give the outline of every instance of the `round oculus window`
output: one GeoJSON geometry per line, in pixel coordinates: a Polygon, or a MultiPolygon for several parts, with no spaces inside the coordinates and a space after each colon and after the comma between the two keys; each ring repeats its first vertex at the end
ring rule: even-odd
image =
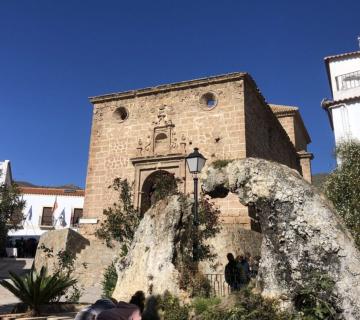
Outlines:
{"type": "Polygon", "coordinates": [[[119,121],[124,121],[128,118],[129,114],[127,109],[124,107],[118,107],[114,112],[114,117],[119,121]]]}
{"type": "Polygon", "coordinates": [[[214,93],[210,92],[206,92],[208,93],[203,94],[200,99],[200,103],[203,108],[209,110],[214,108],[217,104],[217,99],[214,93]]]}

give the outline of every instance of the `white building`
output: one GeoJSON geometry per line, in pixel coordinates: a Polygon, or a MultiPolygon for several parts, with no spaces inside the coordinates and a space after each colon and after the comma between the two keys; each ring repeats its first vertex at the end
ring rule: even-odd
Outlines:
{"type": "Polygon", "coordinates": [[[9,160],[3,160],[5,161],[0,161],[0,185],[6,184],[8,186],[12,184],[12,174],[10,162],[9,160]]]}
{"type": "Polygon", "coordinates": [[[84,201],[84,190],[80,190],[42,187],[31,187],[19,186],[20,190],[26,203],[23,213],[24,215],[24,220],[21,228],[15,231],[9,231],[8,235],[10,239],[29,238],[33,238],[38,239],[40,235],[49,230],[63,228],[77,228],[79,220],[82,216],[83,205],[84,201]]]}
{"type": "Polygon", "coordinates": [[[325,62],[327,73],[332,94],[332,100],[324,99],[322,102],[322,107],[327,111],[330,121],[331,126],[334,132],[336,146],[343,140],[356,139],[360,141],[360,51],[357,51],[325,57],[325,62]]]}

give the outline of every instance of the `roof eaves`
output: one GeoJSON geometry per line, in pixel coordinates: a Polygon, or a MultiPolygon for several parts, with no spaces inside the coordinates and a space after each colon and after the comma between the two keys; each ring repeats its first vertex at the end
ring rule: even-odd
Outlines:
{"type": "Polygon", "coordinates": [[[333,60],[341,59],[342,58],[356,56],[360,56],[360,51],[353,51],[355,52],[350,52],[341,54],[333,55],[325,57],[324,60],[327,62],[333,60]]]}
{"type": "Polygon", "coordinates": [[[78,196],[83,197],[85,193],[85,191],[81,189],[75,190],[71,190],[71,192],[66,192],[67,189],[50,188],[36,187],[26,187],[20,186],[19,189],[21,193],[26,194],[46,195],[67,196],[78,196]]]}
{"type": "Polygon", "coordinates": [[[360,96],[353,96],[355,97],[346,98],[338,100],[326,100],[324,99],[321,103],[322,108],[327,109],[332,106],[334,106],[340,104],[352,102],[360,101],[360,96]]]}
{"type": "Polygon", "coordinates": [[[89,97],[90,103],[97,103],[109,101],[117,99],[131,98],[131,97],[147,95],[176,90],[184,89],[194,87],[215,83],[231,81],[244,78],[244,77],[249,75],[244,72],[235,72],[221,75],[213,76],[191,80],[161,85],[134,90],[131,90],[122,92],[118,92],[97,96],[89,97]]]}

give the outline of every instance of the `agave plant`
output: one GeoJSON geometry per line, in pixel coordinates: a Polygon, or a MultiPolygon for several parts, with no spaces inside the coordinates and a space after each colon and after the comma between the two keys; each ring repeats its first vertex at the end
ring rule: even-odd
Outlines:
{"type": "Polygon", "coordinates": [[[47,275],[47,269],[43,266],[38,274],[33,268],[29,273],[22,277],[12,272],[9,272],[12,283],[1,279],[0,284],[11,292],[30,308],[32,315],[38,315],[40,312],[40,306],[56,300],[58,298],[65,293],[68,288],[75,284],[77,280],[71,278],[65,275],[58,273],[51,275],[47,275]]]}

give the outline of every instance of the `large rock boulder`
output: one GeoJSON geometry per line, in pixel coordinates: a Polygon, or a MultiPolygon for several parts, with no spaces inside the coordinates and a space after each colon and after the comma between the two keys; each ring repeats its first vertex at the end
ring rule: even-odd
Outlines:
{"type": "Polygon", "coordinates": [[[307,182],[295,171],[283,165],[259,159],[248,158],[230,163],[227,167],[219,169],[210,168],[204,181],[204,189],[208,192],[221,188],[225,188],[237,194],[242,204],[255,206],[261,226],[263,235],[261,262],[258,279],[264,296],[282,299],[284,306],[291,307],[291,302],[298,288],[304,286],[314,272],[319,271],[327,275],[335,282],[334,293],[337,297],[335,303],[345,319],[360,319],[360,253],[355,247],[353,239],[340,220],[334,210],[321,193],[307,182]]]}
{"type": "Polygon", "coordinates": [[[176,267],[180,253],[179,243],[184,231],[183,225],[189,225],[191,217],[191,207],[189,203],[184,203],[179,196],[173,196],[165,200],[161,201],[147,211],[142,219],[133,239],[131,247],[126,257],[120,260],[117,266],[118,280],[113,295],[114,298],[127,301],[137,290],[141,290],[147,294],[163,294],[166,290],[171,293],[180,296],[186,296],[186,293],[181,289],[179,284],[180,274],[176,267]]]}
{"type": "Polygon", "coordinates": [[[80,298],[80,302],[92,303],[101,297],[102,291],[102,284],[104,269],[109,266],[120,251],[118,247],[109,248],[101,241],[93,237],[86,238],[81,234],[71,229],[65,229],[49,231],[43,234],[40,238],[38,247],[34,263],[35,268],[39,270],[42,266],[46,266],[51,274],[59,264],[57,254],[61,251],[65,251],[72,255],[76,258],[74,262],[74,270],[72,276],[77,279],[79,288],[82,289],[82,295],[80,298]],[[45,249],[40,249],[45,247],[52,250],[51,254],[45,249]]]}

